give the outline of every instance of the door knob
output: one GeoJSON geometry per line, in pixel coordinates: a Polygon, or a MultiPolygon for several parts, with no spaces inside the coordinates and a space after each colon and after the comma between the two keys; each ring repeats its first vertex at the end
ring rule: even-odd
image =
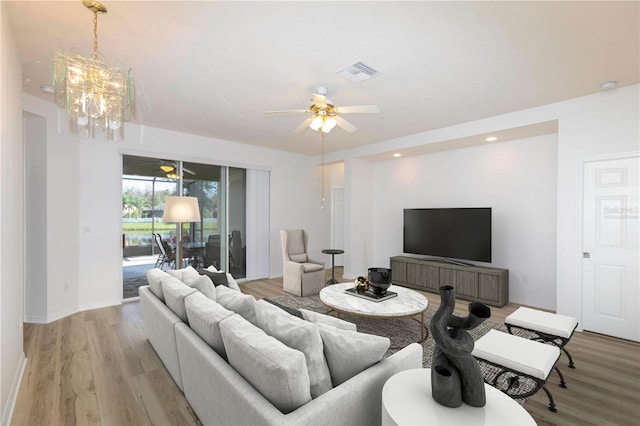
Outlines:
{"type": "Polygon", "coordinates": [[[587,258],[586,259],[590,258],[590,252],[583,252],[583,258],[587,258]]]}

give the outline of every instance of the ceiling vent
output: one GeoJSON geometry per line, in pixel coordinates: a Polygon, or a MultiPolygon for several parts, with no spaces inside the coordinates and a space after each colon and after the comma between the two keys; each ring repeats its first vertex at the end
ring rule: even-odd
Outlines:
{"type": "Polygon", "coordinates": [[[353,82],[358,83],[369,79],[381,73],[377,70],[366,64],[362,62],[357,62],[337,72],[336,74],[353,82]]]}

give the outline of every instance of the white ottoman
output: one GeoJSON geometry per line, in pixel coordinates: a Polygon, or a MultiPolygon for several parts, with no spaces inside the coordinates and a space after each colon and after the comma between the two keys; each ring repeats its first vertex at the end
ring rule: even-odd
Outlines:
{"type": "Polygon", "coordinates": [[[492,329],[474,343],[473,356],[480,360],[497,367],[502,371],[489,383],[514,398],[525,398],[533,395],[542,387],[549,399],[549,409],[553,412],[557,411],[552,395],[546,386],[546,380],[552,369],[557,371],[561,379],[560,387],[567,388],[564,379],[560,371],[555,365],[560,355],[560,349],[556,346],[549,345],[492,329]],[[519,377],[527,378],[533,381],[536,385],[533,389],[516,394],[509,394],[512,387],[517,385],[519,377]],[[500,389],[501,386],[498,382],[504,374],[509,375],[506,389],[500,389]]]}
{"type": "Polygon", "coordinates": [[[564,352],[568,358],[570,368],[575,368],[573,360],[565,346],[569,341],[577,327],[578,323],[576,319],[572,317],[546,312],[525,307],[521,307],[505,318],[505,324],[509,332],[512,333],[512,328],[518,328],[532,332],[536,335],[533,340],[554,344],[564,352]]]}

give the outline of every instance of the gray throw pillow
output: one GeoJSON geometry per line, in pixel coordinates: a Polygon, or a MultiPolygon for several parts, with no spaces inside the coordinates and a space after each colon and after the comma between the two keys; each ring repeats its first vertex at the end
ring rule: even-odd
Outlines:
{"type": "Polygon", "coordinates": [[[233,315],[220,322],[220,329],[230,365],[246,380],[272,404],[284,414],[291,412],[311,400],[309,378],[304,353],[288,347],[276,339],[270,336],[238,315],[233,315]]]}
{"type": "Polygon", "coordinates": [[[289,347],[301,351],[305,356],[310,382],[311,397],[314,398],[328,391],[333,387],[329,370],[323,351],[323,343],[317,326],[309,322],[291,315],[278,307],[264,300],[260,300],[255,303],[256,325],[269,335],[274,337],[289,347]]]}
{"type": "Polygon", "coordinates": [[[213,272],[206,269],[199,270],[199,273],[210,278],[213,283],[215,287],[222,285],[229,287],[229,285],[226,272],[221,271],[213,272]]]}
{"type": "Polygon", "coordinates": [[[219,323],[226,318],[234,314],[233,312],[226,309],[204,295],[196,292],[188,296],[185,300],[185,306],[189,322],[191,329],[222,357],[226,360],[227,357],[220,331],[219,323]]]}
{"type": "Polygon", "coordinates": [[[389,338],[346,330],[342,330],[332,326],[323,324],[317,324],[323,341],[325,355],[334,387],[338,386],[366,369],[380,361],[390,346],[389,338]]]}
{"type": "Polygon", "coordinates": [[[227,309],[237,313],[253,324],[256,324],[255,314],[255,310],[254,306],[256,302],[254,297],[250,295],[245,295],[239,292],[224,286],[218,286],[216,289],[216,301],[227,309]]]}

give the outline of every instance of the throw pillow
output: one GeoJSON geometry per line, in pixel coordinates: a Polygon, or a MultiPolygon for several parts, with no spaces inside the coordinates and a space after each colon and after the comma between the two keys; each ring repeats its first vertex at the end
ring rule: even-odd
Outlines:
{"type": "Polygon", "coordinates": [[[229,285],[227,278],[227,274],[224,272],[213,272],[206,269],[202,269],[198,272],[202,275],[209,277],[215,286],[223,285],[228,287],[229,285]]]}
{"type": "Polygon", "coordinates": [[[198,277],[189,284],[189,286],[198,290],[204,295],[208,298],[215,301],[216,297],[215,287],[213,283],[209,277],[205,275],[198,275],[198,277]]]}
{"type": "Polygon", "coordinates": [[[310,383],[311,398],[315,398],[331,389],[332,385],[329,369],[323,351],[323,343],[317,326],[304,320],[291,315],[276,306],[261,299],[255,303],[256,325],[269,335],[274,337],[289,347],[301,351],[305,356],[310,383]]]}
{"type": "Polygon", "coordinates": [[[196,292],[185,299],[185,306],[190,327],[201,338],[213,349],[226,360],[227,357],[220,331],[219,322],[235,313],[226,309],[219,304],[208,298],[204,295],[196,292]]]}
{"type": "Polygon", "coordinates": [[[305,319],[302,314],[300,310],[288,307],[277,302],[269,298],[265,298],[261,300],[263,300],[274,305],[283,310],[289,314],[297,317],[301,319],[305,319]]]}
{"type": "Polygon", "coordinates": [[[332,326],[323,324],[317,324],[323,341],[324,351],[334,387],[338,386],[366,369],[380,361],[390,346],[389,338],[346,330],[342,330],[332,326]]]}
{"type": "Polygon", "coordinates": [[[184,299],[191,294],[197,291],[197,290],[188,286],[176,278],[174,277],[170,277],[161,281],[166,304],[183,322],[188,323],[188,319],[185,307],[185,303],[184,299]]]}
{"type": "Polygon", "coordinates": [[[290,254],[289,257],[291,261],[299,263],[306,263],[308,259],[307,254],[305,253],[301,254],[290,254]]]}
{"type": "Polygon", "coordinates": [[[254,306],[256,302],[254,297],[250,295],[245,295],[237,291],[232,290],[224,286],[218,286],[216,289],[216,301],[227,309],[237,313],[254,325],[256,324],[255,313],[255,308],[254,306]]]}
{"type": "Polygon", "coordinates": [[[149,282],[150,289],[158,299],[165,303],[165,300],[161,284],[161,280],[170,277],[168,273],[160,269],[155,268],[146,272],[147,281],[149,282]]]}
{"type": "Polygon", "coordinates": [[[181,281],[188,285],[200,275],[196,269],[191,266],[189,266],[183,269],[170,270],[166,271],[171,275],[177,278],[181,281]]]}
{"type": "Polygon", "coordinates": [[[270,336],[238,315],[233,315],[220,322],[220,330],[230,365],[270,402],[284,414],[291,412],[311,400],[309,378],[304,353],[288,347],[276,339],[270,336]]]}
{"type": "MultiPolygon", "coordinates": [[[[228,287],[239,292],[241,291],[237,283],[230,273],[227,272],[226,275],[227,277],[228,287]]],[[[225,272],[223,271],[219,271],[212,265],[211,265],[205,269],[208,271],[213,272],[225,272]]]]}
{"type": "Polygon", "coordinates": [[[356,324],[331,316],[308,310],[301,308],[300,311],[302,318],[310,322],[318,324],[324,324],[328,325],[333,326],[340,329],[345,330],[357,331],[356,324]]]}

